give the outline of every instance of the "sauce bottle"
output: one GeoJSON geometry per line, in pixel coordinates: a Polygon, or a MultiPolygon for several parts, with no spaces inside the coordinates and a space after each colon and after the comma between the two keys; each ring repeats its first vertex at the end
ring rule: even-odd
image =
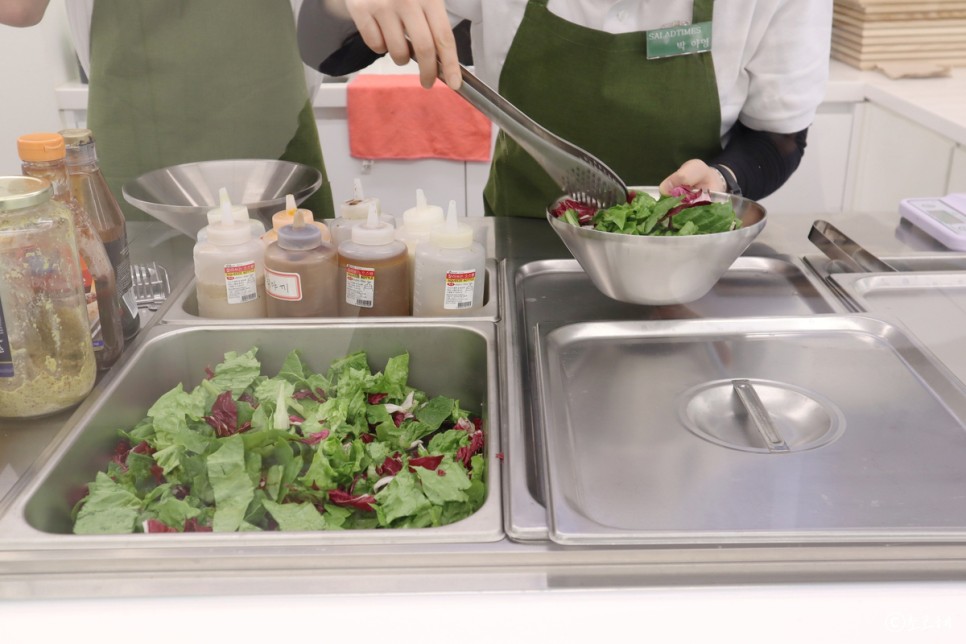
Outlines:
{"type": "Polygon", "coordinates": [[[116,288],[122,303],[121,325],[125,339],[132,339],[140,329],[139,311],[133,288],[125,218],[99,167],[92,130],[84,128],[74,128],[60,131],[66,146],[66,158],[71,194],[85,211],[104,245],[114,271],[116,288]]]}
{"type": "Polygon", "coordinates": [[[22,177],[0,177],[0,418],[25,418],[49,415],[77,404],[89,393],[95,382],[96,368],[72,215],[64,205],[52,200],[52,187],[46,180],[22,177]]]}
{"type": "Polygon", "coordinates": [[[426,198],[422,189],[416,189],[416,206],[405,210],[403,214],[403,223],[397,230],[397,238],[407,244],[410,261],[410,265],[412,270],[417,245],[429,240],[431,232],[444,224],[445,218],[443,210],[439,206],[427,204],[426,198]]]}
{"type": "Polygon", "coordinates": [[[66,150],[63,137],[55,133],[34,133],[18,137],[18,150],[22,163],[22,169],[25,175],[48,180],[52,185],[53,199],[66,205],[72,214],[88,308],[92,342],[98,369],[105,370],[111,367],[120,356],[124,345],[124,337],[122,327],[122,303],[117,289],[114,268],[103,243],[85,211],[71,195],[66,164],[66,150]]]}
{"type": "Polygon", "coordinates": [[[445,225],[431,232],[429,241],[418,245],[415,254],[413,312],[414,316],[451,316],[481,308],[483,304],[485,269],[485,251],[482,245],[475,241],[472,227],[458,222],[455,201],[450,201],[445,225]]]}
{"type": "Polygon", "coordinates": [[[222,188],[219,193],[221,204],[221,220],[208,226],[207,240],[196,242],[193,254],[199,315],[203,317],[226,319],[253,318],[264,317],[266,313],[266,300],[264,290],[264,246],[258,238],[253,236],[250,224],[243,219],[236,221],[226,189],[222,188]]]}
{"type": "Polygon", "coordinates": [[[407,316],[411,309],[408,252],[404,243],[395,239],[394,227],[379,220],[375,204],[371,204],[368,219],[364,224],[351,228],[351,240],[343,242],[338,246],[339,278],[339,315],[344,316],[360,317],[381,316],[407,316]]]}
{"type": "Polygon", "coordinates": [[[337,281],[339,269],[336,251],[331,245],[323,240],[321,232],[305,215],[308,210],[296,210],[293,223],[282,227],[277,231],[278,239],[267,246],[265,253],[265,283],[267,315],[271,317],[333,317],[338,314],[337,281]]]}
{"type": "Polygon", "coordinates": [[[378,198],[364,197],[361,180],[357,178],[354,182],[353,198],[344,202],[340,206],[340,216],[332,219],[329,226],[333,245],[338,248],[341,243],[351,239],[351,229],[366,222],[370,208],[374,205],[381,221],[395,228],[395,218],[390,214],[380,212],[380,202],[378,198]]]}
{"type": "MultiPolygon", "coordinates": [[[[231,208],[234,221],[247,221],[251,228],[253,238],[259,238],[266,233],[265,226],[259,219],[251,218],[247,207],[235,204],[231,204],[231,208]]],[[[222,209],[220,205],[218,208],[211,209],[206,213],[207,225],[201,228],[197,234],[196,241],[203,241],[207,240],[208,232],[207,228],[212,224],[220,222],[222,218],[222,209]]]]}
{"type": "Polygon", "coordinates": [[[286,208],[272,215],[272,228],[260,236],[265,246],[278,239],[278,231],[284,226],[293,224],[297,212],[302,213],[305,221],[319,229],[322,242],[331,242],[331,234],[328,227],[323,222],[315,221],[312,212],[306,209],[298,209],[293,194],[286,194],[286,208]]]}

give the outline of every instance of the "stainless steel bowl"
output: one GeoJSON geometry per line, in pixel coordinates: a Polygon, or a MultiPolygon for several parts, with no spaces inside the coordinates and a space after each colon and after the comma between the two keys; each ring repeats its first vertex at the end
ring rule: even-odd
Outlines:
{"type": "MultiPolygon", "coordinates": [[[[613,299],[629,303],[650,305],[683,304],[699,299],[707,293],[764,228],[766,221],[766,211],[758,202],[724,193],[710,193],[713,201],[731,201],[743,225],[737,230],[721,233],[676,237],[653,237],[604,232],[574,226],[546,213],[551,225],[598,289],[613,299]]],[[[655,187],[633,188],[657,196],[659,191],[655,187]]]]}
{"type": "Polygon", "coordinates": [[[272,215],[285,207],[285,196],[291,193],[300,204],[321,186],[322,176],[319,170],[303,164],[278,160],[256,159],[229,159],[182,164],[151,171],[125,184],[122,188],[125,201],[194,239],[199,230],[207,224],[206,213],[219,205],[219,188],[226,188],[232,203],[248,206],[251,218],[258,218],[270,229],[272,215]]]}

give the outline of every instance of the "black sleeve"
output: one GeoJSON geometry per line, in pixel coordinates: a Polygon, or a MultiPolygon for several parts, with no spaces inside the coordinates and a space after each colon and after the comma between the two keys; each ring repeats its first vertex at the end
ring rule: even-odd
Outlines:
{"type": "Polygon", "coordinates": [[[733,172],[743,196],[756,200],[768,196],[782,186],[798,167],[806,146],[807,128],[796,133],[782,134],[753,130],[738,122],[732,129],[725,149],[707,163],[725,166],[733,172]]]}
{"type": "Polygon", "coordinates": [[[372,51],[365,43],[359,33],[355,32],[348,36],[343,42],[340,48],[319,64],[318,71],[330,76],[338,77],[347,75],[360,70],[368,66],[384,55],[372,51]]]}

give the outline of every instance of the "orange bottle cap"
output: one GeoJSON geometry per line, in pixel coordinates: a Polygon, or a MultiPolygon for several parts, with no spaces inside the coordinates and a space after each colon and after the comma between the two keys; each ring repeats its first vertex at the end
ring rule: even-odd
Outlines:
{"type": "Polygon", "coordinates": [[[20,136],[17,141],[18,152],[21,160],[29,162],[51,161],[64,158],[66,154],[64,139],[60,134],[55,133],[39,132],[20,136]]]}

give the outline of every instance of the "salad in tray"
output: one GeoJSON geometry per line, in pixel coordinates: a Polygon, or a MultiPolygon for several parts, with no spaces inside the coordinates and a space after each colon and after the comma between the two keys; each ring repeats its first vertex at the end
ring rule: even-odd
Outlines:
{"type": "Polygon", "coordinates": [[[557,218],[573,225],[605,232],[653,236],[683,236],[727,232],[741,227],[741,221],[737,216],[730,201],[713,202],[708,194],[698,189],[679,187],[673,190],[671,195],[662,195],[657,199],[645,192],[631,192],[628,203],[598,210],[590,205],[567,198],[560,201],[550,213],[557,218]]]}
{"type": "Polygon", "coordinates": [[[452,523],[473,514],[485,501],[484,429],[480,418],[461,408],[457,399],[429,395],[408,385],[409,354],[393,356],[380,373],[371,371],[365,352],[356,352],[332,363],[326,374],[312,372],[297,351],[290,352],[277,375],[263,375],[255,347],[242,355],[230,351],[199,385],[187,392],[180,384],[157,399],[137,426],[122,430],[111,462],[87,487],[87,493],[73,508],[75,534],[212,531],[309,530],[427,527],[452,523]]]}

